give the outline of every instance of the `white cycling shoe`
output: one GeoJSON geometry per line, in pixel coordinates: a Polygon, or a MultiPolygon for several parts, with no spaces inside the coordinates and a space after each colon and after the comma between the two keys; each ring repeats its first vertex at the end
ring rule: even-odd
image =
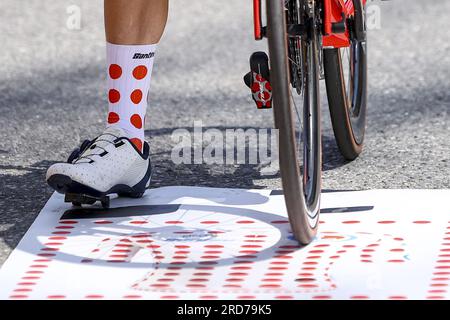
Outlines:
{"type": "Polygon", "coordinates": [[[142,196],[150,183],[151,173],[151,165],[149,157],[149,145],[145,141],[143,145],[143,152],[139,151],[120,128],[110,127],[99,136],[91,141],[85,140],[80,147],[74,150],[66,163],[58,163],[51,166],[48,170],[46,176],[47,183],[58,192],[65,195],[65,202],[71,202],[75,205],[90,204],[100,200],[104,208],[109,207],[109,199],[108,195],[116,193],[120,196],[138,198],[142,196]]]}

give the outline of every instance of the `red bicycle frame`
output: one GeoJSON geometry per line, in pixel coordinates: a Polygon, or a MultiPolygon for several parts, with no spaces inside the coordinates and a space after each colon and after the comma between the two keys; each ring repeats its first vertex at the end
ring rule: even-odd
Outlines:
{"type": "MultiPolygon", "coordinates": [[[[323,3],[323,9],[324,13],[323,20],[323,35],[322,42],[324,48],[335,48],[350,47],[350,36],[349,31],[345,24],[345,32],[333,32],[333,26],[343,22],[343,19],[353,16],[354,12],[353,0],[321,0],[323,3]]],[[[261,40],[263,37],[261,10],[261,0],[253,0],[254,22],[254,34],[256,40],[261,40]]],[[[363,5],[366,4],[367,0],[362,0],[363,5]]],[[[273,1],[281,1],[279,0],[270,0],[273,1]]]]}

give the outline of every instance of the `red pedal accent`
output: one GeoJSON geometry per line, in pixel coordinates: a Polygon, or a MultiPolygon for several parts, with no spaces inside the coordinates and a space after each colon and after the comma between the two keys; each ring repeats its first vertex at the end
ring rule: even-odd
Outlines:
{"type": "Polygon", "coordinates": [[[253,82],[251,86],[252,96],[255,102],[256,102],[257,108],[261,109],[265,109],[272,108],[272,89],[269,81],[256,72],[252,72],[252,76],[253,82]]]}

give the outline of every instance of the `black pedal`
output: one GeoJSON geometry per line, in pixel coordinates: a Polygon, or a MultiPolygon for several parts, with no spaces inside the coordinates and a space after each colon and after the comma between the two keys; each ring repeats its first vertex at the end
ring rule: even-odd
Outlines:
{"type": "Polygon", "coordinates": [[[272,88],[270,82],[270,75],[268,57],[266,53],[262,52],[256,52],[251,55],[250,60],[250,69],[251,71],[244,76],[244,81],[246,85],[250,88],[252,93],[252,97],[255,102],[258,109],[268,109],[272,108],[272,88]]]}
{"type": "Polygon", "coordinates": [[[71,203],[75,206],[82,206],[83,204],[87,204],[91,205],[98,201],[100,201],[102,205],[103,208],[109,208],[110,203],[110,199],[109,196],[95,197],[89,195],[81,194],[70,193],[66,193],[64,201],[67,202],[71,203]]]}

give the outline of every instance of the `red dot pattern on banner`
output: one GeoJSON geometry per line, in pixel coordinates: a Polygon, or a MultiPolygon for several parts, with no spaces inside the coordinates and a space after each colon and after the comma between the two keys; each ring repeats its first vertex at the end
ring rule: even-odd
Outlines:
{"type": "Polygon", "coordinates": [[[216,224],[220,222],[218,221],[202,221],[199,223],[204,224],[216,224]]]}
{"type": "Polygon", "coordinates": [[[46,298],[51,299],[64,299],[67,297],[64,295],[50,295],[46,298]]]}
{"type": "Polygon", "coordinates": [[[142,121],[141,117],[137,114],[134,114],[130,117],[130,121],[133,126],[138,129],[141,129],[142,127],[142,121]]]}
{"type": "Polygon", "coordinates": [[[101,299],[105,296],[97,294],[96,294],[88,294],[90,295],[86,295],[85,298],[88,299],[101,299]]]}
{"type": "MultiPolygon", "coordinates": [[[[314,273],[319,272],[317,268],[311,266],[315,266],[315,261],[320,259],[325,252],[321,249],[316,248],[325,248],[330,245],[325,244],[320,244],[308,252],[304,269],[310,272],[301,272],[297,281],[302,292],[313,293],[324,290],[318,288],[314,273]]],[[[236,260],[235,264],[240,264],[229,268],[237,272],[229,272],[224,288],[236,289],[243,288],[242,284],[246,281],[242,277],[248,276],[250,267],[244,266],[253,262],[246,260],[236,260]]],[[[276,267],[276,272],[269,272],[265,273],[261,280],[260,288],[268,292],[281,289],[285,267],[276,267]]],[[[284,261],[285,257],[295,253],[295,249],[299,249],[299,246],[291,246],[285,245],[279,247],[279,250],[275,250],[277,261],[272,261],[274,265],[282,265],[290,262],[284,261]]],[[[193,290],[198,289],[205,289],[209,287],[207,277],[212,275],[208,272],[202,273],[200,272],[192,275],[191,279],[205,279],[203,280],[194,280],[186,287],[193,290]]],[[[214,258],[211,256],[220,254],[222,250],[212,250],[215,249],[222,249],[220,245],[210,245],[209,249],[206,245],[202,259],[214,258]]],[[[371,243],[362,250],[363,254],[373,254],[380,245],[379,243],[371,243]]],[[[330,265],[343,254],[349,250],[336,250],[334,254],[329,256],[330,265]]],[[[241,249],[259,249],[254,244],[246,245],[244,240],[249,238],[252,240],[260,236],[245,236],[241,249]]],[[[175,273],[164,274],[160,281],[173,283],[173,277],[179,275],[175,273]]],[[[323,294],[312,296],[316,299],[327,299],[332,297],[329,295],[323,294]]],[[[399,248],[386,249],[394,253],[403,253],[405,249],[399,248]]],[[[386,298],[389,299],[402,299],[406,297],[402,295],[393,295],[386,298]]],[[[352,299],[363,299],[369,297],[362,295],[354,295],[352,299]]],[[[346,249],[357,248],[353,244],[341,246],[346,249]]],[[[290,295],[273,295],[280,299],[285,296],[287,299],[290,295]]],[[[216,220],[205,220],[209,222],[203,224],[214,224],[216,220]]],[[[403,240],[400,238],[394,238],[388,234],[384,236],[389,236],[398,241],[403,240]]],[[[443,277],[433,279],[441,281],[447,279],[443,277]]],[[[184,252],[175,252],[175,254],[189,254],[184,252]]],[[[336,286],[331,283],[329,288],[333,289],[336,286]]],[[[185,259],[187,256],[180,256],[179,259],[185,259]]],[[[324,280],[328,282],[332,282],[329,278],[324,280]]],[[[168,287],[156,285],[163,289],[168,287]]],[[[175,256],[172,258],[176,259],[179,257],[175,256]]],[[[438,284],[437,288],[442,288],[438,284]]],[[[327,272],[324,276],[328,277],[327,272]]],[[[432,292],[435,294],[440,292],[432,292]]]]}
{"type": "Polygon", "coordinates": [[[311,297],[316,300],[327,300],[333,298],[329,295],[318,295],[311,297]]]}
{"type": "MultiPolygon", "coordinates": [[[[430,283],[426,299],[435,300],[446,299],[448,294],[448,287],[450,283],[450,271],[442,271],[450,268],[450,260],[446,259],[442,259],[442,255],[447,255],[450,249],[446,248],[449,243],[443,242],[440,249],[440,254],[435,262],[434,271],[430,279],[430,283]]],[[[414,221],[415,224],[420,224],[425,225],[431,222],[429,221],[414,221]]],[[[443,241],[447,241],[448,232],[443,234],[443,241]]],[[[450,227],[450,220],[446,228],[449,229],[450,227]]]]}
{"type": "MultiPolygon", "coordinates": [[[[135,224],[137,225],[146,224],[149,222],[145,221],[141,221],[137,220],[139,221],[131,221],[130,224],[135,224]]],[[[151,240],[145,241],[147,240],[138,240],[137,242],[143,243],[147,242],[151,242],[151,240]]]]}
{"type": "Polygon", "coordinates": [[[140,299],[143,297],[140,295],[126,295],[122,297],[125,299],[140,299]]]}
{"type": "Polygon", "coordinates": [[[72,220],[65,220],[58,223],[62,224],[76,224],[79,222],[72,220]]]}
{"type": "MultiPolygon", "coordinates": [[[[67,237],[55,236],[48,236],[44,246],[36,255],[42,258],[35,259],[25,272],[21,279],[22,281],[18,282],[10,297],[12,299],[25,299],[29,298],[28,294],[31,294],[34,289],[38,284],[42,276],[44,276],[52,261],[51,257],[55,256],[55,253],[48,253],[48,251],[59,251],[58,247],[62,247],[67,239],[67,237]],[[27,293],[25,294],[16,294],[18,293],[27,293]]],[[[62,227],[74,228],[70,225],[78,224],[78,221],[70,220],[64,220],[59,222],[59,225],[55,227],[56,230],[62,227]]],[[[65,299],[64,295],[55,294],[47,297],[49,299],[65,299]]],[[[61,231],[54,231],[50,234],[61,234],[61,231]]],[[[64,231],[63,234],[67,235],[72,232],[64,231]]]]}
{"type": "MultiPolygon", "coordinates": [[[[311,293],[313,299],[329,299],[333,297],[324,291],[333,289],[333,284],[328,275],[329,267],[338,259],[348,251],[342,249],[358,248],[353,245],[342,245],[340,250],[334,249],[330,253],[330,245],[321,243],[312,247],[305,253],[304,260],[295,280],[300,292],[311,293]],[[328,259],[329,265],[325,274],[319,274],[320,270],[317,266],[322,259],[328,259]],[[318,283],[323,283],[324,280],[330,284],[328,288],[319,287],[318,283]]],[[[273,293],[273,297],[279,299],[292,299],[291,292],[283,291],[283,284],[286,270],[291,269],[290,262],[298,249],[306,249],[297,245],[281,245],[274,249],[275,255],[266,272],[261,274],[259,286],[262,292],[268,292],[273,293]]],[[[247,277],[252,274],[252,261],[264,247],[261,243],[267,235],[244,235],[238,252],[245,255],[237,256],[234,265],[229,267],[229,272],[225,274],[224,280],[226,284],[223,287],[229,290],[244,290],[247,277]]],[[[211,291],[211,278],[215,273],[201,271],[215,266],[205,266],[217,264],[217,260],[222,259],[221,254],[226,252],[223,245],[213,244],[204,245],[203,253],[199,255],[201,259],[190,277],[186,287],[199,293],[203,292],[205,294],[197,296],[206,299],[215,297],[211,291]]],[[[445,298],[450,272],[436,268],[427,298],[432,299],[445,298]]],[[[151,287],[164,292],[171,292],[173,284],[178,282],[180,272],[167,272],[161,274],[153,280],[151,287]]],[[[171,258],[174,265],[183,264],[189,259],[190,250],[188,245],[177,245],[167,258],[159,254],[155,259],[164,259],[171,258]]],[[[11,296],[22,295],[28,297],[29,292],[31,292],[42,275],[38,273],[35,277],[23,277],[18,287],[11,296]]],[[[52,236],[47,238],[41,251],[57,251],[67,238],[67,232],[61,236],[57,230],[56,236],[52,236]]],[[[111,262],[127,262],[131,250],[119,246],[110,254],[111,262]]],[[[121,244],[127,247],[133,247],[132,242],[150,243],[149,234],[136,234],[121,240],[121,244]]],[[[380,247],[380,243],[371,243],[362,248],[360,255],[362,259],[369,259],[380,247]]],[[[450,248],[442,248],[442,253],[437,261],[439,268],[446,267],[450,269],[450,261],[449,257],[444,256],[447,251],[450,255],[450,248]]],[[[36,259],[31,266],[35,271],[44,270],[52,259],[36,259]]],[[[397,242],[397,245],[384,249],[391,254],[397,254],[402,257],[405,251],[397,242]]],[[[204,225],[216,225],[219,221],[211,219],[198,222],[204,225]]],[[[58,227],[75,225],[78,221],[62,221],[58,227]]],[[[407,299],[405,295],[400,294],[385,297],[389,299],[407,299]]],[[[365,299],[370,298],[362,294],[350,296],[351,299],[365,299]]],[[[402,259],[390,259],[395,257],[388,256],[385,261],[394,262],[406,262],[402,259]]],[[[48,298],[53,299],[66,298],[58,293],[52,294],[48,298]]],[[[141,224],[148,222],[141,220],[131,220],[131,224],[141,224]]],[[[328,236],[338,237],[337,233],[323,232],[328,236]]],[[[182,221],[172,220],[165,223],[172,224],[182,223],[182,221]]],[[[168,267],[165,271],[176,270],[177,267],[168,267]]],[[[156,245],[144,246],[153,249],[160,247],[156,245]]],[[[404,239],[391,237],[391,239],[400,241],[404,239]]],[[[135,298],[131,295],[129,299],[135,298]]],[[[249,220],[239,220],[244,221],[255,221],[249,220]]]]}
{"type": "Polygon", "coordinates": [[[109,74],[111,78],[111,79],[115,80],[121,77],[122,73],[122,69],[119,65],[115,64],[111,64],[109,68],[109,74]]]}
{"type": "Polygon", "coordinates": [[[162,299],[179,299],[179,296],[175,295],[165,295],[160,297],[162,299]]]}
{"type": "Polygon", "coordinates": [[[96,224],[110,224],[114,223],[112,221],[104,220],[98,220],[93,222],[96,224]]]}
{"type": "Polygon", "coordinates": [[[272,221],[269,223],[274,224],[287,224],[290,222],[287,220],[275,220],[277,221],[272,221]]]}
{"type": "Polygon", "coordinates": [[[354,295],[349,298],[357,300],[362,300],[369,299],[369,296],[365,295],[354,295]]]}
{"type": "Polygon", "coordinates": [[[241,224],[252,224],[256,221],[250,220],[238,220],[240,221],[236,221],[236,223],[241,224]]]}
{"type": "Polygon", "coordinates": [[[133,75],[135,79],[140,80],[144,79],[148,72],[148,71],[147,67],[146,67],[142,65],[135,67],[133,71],[133,75]]]}
{"type": "Polygon", "coordinates": [[[361,262],[364,263],[371,263],[373,262],[372,258],[374,253],[375,254],[376,253],[376,249],[378,246],[378,244],[368,244],[361,250],[362,254],[360,254],[361,262]]]}

